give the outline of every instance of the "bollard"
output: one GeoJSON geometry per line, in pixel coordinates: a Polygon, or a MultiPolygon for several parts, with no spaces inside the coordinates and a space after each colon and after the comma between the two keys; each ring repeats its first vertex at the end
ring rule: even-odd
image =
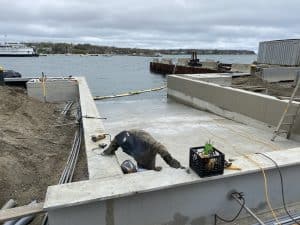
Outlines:
{"type": "Polygon", "coordinates": [[[0,85],[4,85],[4,70],[0,65],[0,85]]]}

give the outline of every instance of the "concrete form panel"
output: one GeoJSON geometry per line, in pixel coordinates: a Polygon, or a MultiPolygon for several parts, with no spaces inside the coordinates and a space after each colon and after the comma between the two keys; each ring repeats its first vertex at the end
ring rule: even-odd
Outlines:
{"type": "Polygon", "coordinates": [[[28,96],[38,100],[40,101],[44,101],[58,103],[70,101],[77,101],[79,96],[78,91],[78,86],[77,82],[73,77],[72,79],[66,78],[47,78],[47,79],[44,84],[38,79],[32,79],[26,83],[27,88],[28,96]]]}

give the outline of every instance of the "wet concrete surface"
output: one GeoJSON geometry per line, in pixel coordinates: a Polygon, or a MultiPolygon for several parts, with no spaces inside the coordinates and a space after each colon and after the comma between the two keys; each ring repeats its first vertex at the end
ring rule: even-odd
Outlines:
{"type": "MultiPolygon", "coordinates": [[[[155,138],[166,146],[169,152],[185,166],[188,166],[189,158],[189,151],[190,147],[203,146],[206,142],[211,141],[217,149],[225,153],[226,158],[232,158],[246,154],[258,152],[265,152],[286,149],[300,146],[300,143],[294,142],[281,137],[277,138],[275,142],[270,141],[272,134],[274,128],[265,127],[264,129],[255,128],[250,126],[226,119],[211,113],[202,111],[180,104],[168,99],[165,96],[159,99],[137,99],[131,100],[130,97],[116,100],[112,100],[97,102],[97,105],[100,115],[108,118],[104,122],[105,129],[113,136],[122,130],[131,129],[142,129],[147,131],[155,138]]],[[[126,159],[131,158],[118,150],[117,155],[120,164],[126,159]]],[[[157,160],[157,165],[168,167],[158,155],[157,160]]]]}

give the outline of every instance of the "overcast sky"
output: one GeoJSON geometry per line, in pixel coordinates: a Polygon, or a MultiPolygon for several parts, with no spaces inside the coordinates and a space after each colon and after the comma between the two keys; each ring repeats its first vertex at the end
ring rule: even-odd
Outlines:
{"type": "Polygon", "coordinates": [[[97,0],[4,0],[0,0],[1,8],[0,19],[1,41],[5,40],[10,41],[58,41],[78,43],[86,43],[124,47],[155,48],[209,48],[232,49],[257,49],[259,41],[273,39],[300,38],[300,0],[211,0],[97,0]]]}

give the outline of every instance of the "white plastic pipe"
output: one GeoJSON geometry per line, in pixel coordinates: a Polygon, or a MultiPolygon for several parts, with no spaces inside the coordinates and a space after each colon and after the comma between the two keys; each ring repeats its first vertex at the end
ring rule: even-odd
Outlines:
{"type": "MultiPolygon", "coordinates": [[[[12,208],[16,206],[16,202],[12,199],[9,200],[5,203],[1,209],[2,210],[12,208]]],[[[14,225],[16,223],[17,219],[13,219],[15,220],[6,221],[3,225],[14,225]]]]}
{"type": "MultiPolygon", "coordinates": [[[[34,215],[29,215],[31,216],[28,216],[21,218],[14,223],[14,225],[26,225],[31,222],[34,218],[34,215]]],[[[33,201],[28,205],[31,205],[37,203],[37,201],[35,200],[33,201]]]]}
{"type": "Polygon", "coordinates": [[[10,199],[2,206],[1,210],[12,208],[15,206],[16,206],[16,202],[12,199],[10,199]]]}

